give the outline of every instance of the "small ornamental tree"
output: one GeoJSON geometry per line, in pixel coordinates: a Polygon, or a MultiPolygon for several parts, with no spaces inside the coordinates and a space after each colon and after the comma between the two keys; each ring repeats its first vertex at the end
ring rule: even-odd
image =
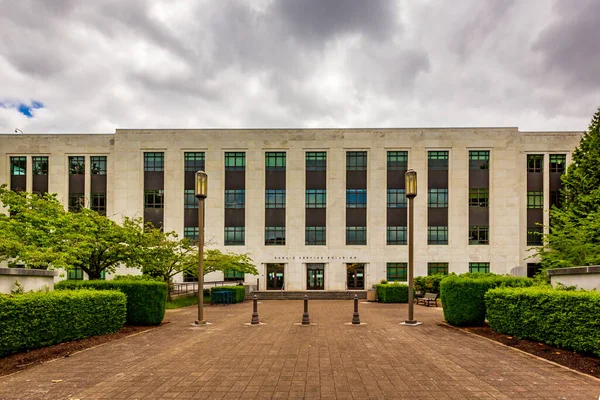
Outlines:
{"type": "Polygon", "coordinates": [[[545,246],[539,249],[536,254],[540,256],[543,268],[557,268],[600,264],[600,106],[592,119],[588,130],[581,139],[578,147],[573,153],[572,163],[562,177],[562,188],[561,192],[562,204],[560,208],[555,207],[550,211],[551,229],[545,237],[545,246]]]}

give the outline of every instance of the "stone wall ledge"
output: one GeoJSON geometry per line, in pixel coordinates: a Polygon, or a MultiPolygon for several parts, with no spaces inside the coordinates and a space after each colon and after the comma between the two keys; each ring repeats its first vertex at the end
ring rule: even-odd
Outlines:
{"type": "Polygon", "coordinates": [[[566,275],[570,275],[593,274],[600,274],[600,265],[592,266],[574,267],[564,268],[548,269],[547,272],[549,276],[566,275]]]}
{"type": "Polygon", "coordinates": [[[21,276],[47,276],[51,277],[58,276],[59,271],[53,270],[29,269],[23,268],[0,268],[0,275],[21,276]]]}

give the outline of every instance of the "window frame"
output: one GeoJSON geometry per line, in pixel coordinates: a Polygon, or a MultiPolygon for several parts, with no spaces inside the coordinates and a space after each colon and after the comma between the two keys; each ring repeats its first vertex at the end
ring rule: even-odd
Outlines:
{"type": "Polygon", "coordinates": [[[528,191],[527,194],[527,209],[543,209],[544,205],[544,195],[543,197],[544,192],[542,191],[528,191]]]}
{"type": "Polygon", "coordinates": [[[193,243],[197,243],[198,241],[199,233],[198,226],[184,226],[183,237],[193,243]],[[192,235],[189,235],[191,231],[192,235]]]}
{"type": "Polygon", "coordinates": [[[368,156],[367,151],[346,151],[346,171],[366,171],[368,166],[368,156]]]}
{"type": "Polygon", "coordinates": [[[408,264],[405,262],[387,262],[386,265],[386,280],[389,282],[406,282],[407,278],[408,264]],[[390,270],[393,270],[394,274],[390,274],[390,270]],[[400,274],[399,271],[404,271],[400,274]]]}
{"type": "Polygon", "coordinates": [[[536,226],[532,227],[527,227],[527,246],[543,246],[543,227],[541,226],[536,226]]]}
{"type": "Polygon", "coordinates": [[[164,189],[144,189],[144,209],[164,209],[165,200],[164,189]]]}
{"type": "Polygon", "coordinates": [[[530,173],[543,173],[544,161],[544,155],[542,154],[527,154],[527,172],[530,173]]]}
{"type": "Polygon", "coordinates": [[[305,226],[305,245],[311,245],[309,246],[320,245],[326,245],[326,226],[319,227],[315,226],[305,226]],[[322,240],[319,240],[319,236],[322,236],[322,240]]]}
{"type": "Polygon", "coordinates": [[[223,273],[223,280],[226,281],[244,281],[245,277],[245,273],[241,271],[229,270],[224,270],[223,273]]]}
{"type": "Polygon", "coordinates": [[[37,176],[44,176],[48,175],[49,167],[49,157],[47,156],[32,156],[32,175],[37,176]],[[41,165],[45,162],[45,168],[41,165]]]}
{"type": "Polygon", "coordinates": [[[265,209],[286,209],[286,189],[265,189],[265,209]]]}
{"type": "Polygon", "coordinates": [[[184,209],[198,209],[198,203],[199,203],[196,197],[195,196],[195,189],[184,189],[184,209]]]}
{"type": "Polygon", "coordinates": [[[265,233],[264,242],[265,246],[284,246],[286,243],[286,227],[265,227],[264,235],[265,233]],[[270,236],[275,236],[271,239],[270,236]]]}
{"type": "Polygon", "coordinates": [[[367,189],[346,189],[346,208],[367,208],[367,189]],[[364,201],[362,200],[364,196],[364,201]]]}
{"type": "Polygon", "coordinates": [[[427,193],[428,195],[428,208],[448,208],[448,188],[430,188],[427,193]]]}
{"type": "Polygon", "coordinates": [[[469,188],[469,207],[489,208],[489,188],[469,188]]]}
{"type": "Polygon", "coordinates": [[[408,236],[407,226],[386,226],[386,245],[406,245],[408,236]]]}
{"type": "Polygon", "coordinates": [[[469,226],[469,245],[489,245],[489,226],[478,226],[472,225],[474,226],[469,226]],[[477,239],[473,238],[477,237],[477,239]]]}
{"type": "Polygon", "coordinates": [[[312,151],[305,153],[305,165],[306,171],[326,171],[327,167],[327,152],[323,151],[312,151]]]}
{"type": "Polygon", "coordinates": [[[85,194],[83,193],[69,193],[68,196],[68,211],[71,212],[77,212],[85,208],[85,194]]]}
{"type": "Polygon", "coordinates": [[[224,157],[225,157],[224,162],[225,167],[225,171],[245,171],[246,165],[246,152],[238,152],[232,151],[234,152],[225,152],[224,157]]]}
{"type": "Polygon", "coordinates": [[[90,174],[93,175],[107,175],[107,156],[90,156],[90,174]]]}
{"type": "Polygon", "coordinates": [[[305,189],[305,208],[326,208],[327,200],[327,189],[305,189]]]}
{"type": "Polygon", "coordinates": [[[448,245],[448,226],[427,226],[427,235],[428,245],[448,245]],[[433,235],[435,232],[435,238],[433,235]],[[441,237],[440,235],[441,232],[441,237]]]}
{"type": "Polygon", "coordinates": [[[400,171],[408,169],[408,151],[387,151],[386,164],[387,171],[400,171]]]}
{"type": "Polygon", "coordinates": [[[367,245],[367,226],[346,226],[346,245],[367,245]]]}
{"type": "Polygon", "coordinates": [[[27,174],[27,156],[10,156],[10,175],[13,176],[26,176],[27,174]],[[13,173],[18,170],[19,173],[13,173]],[[18,165],[22,163],[22,166],[18,165]]]}
{"type": "Polygon", "coordinates": [[[205,171],[206,165],[205,152],[184,152],[184,172],[192,172],[205,171]]]}
{"type": "Polygon", "coordinates": [[[245,227],[227,227],[227,225],[224,229],[224,246],[245,246],[245,227]],[[228,233],[232,234],[233,236],[232,240],[228,240],[228,233]]]}
{"type": "Polygon", "coordinates": [[[144,172],[164,172],[165,162],[165,152],[145,152],[143,157],[144,161],[144,172]]]}
{"type": "Polygon", "coordinates": [[[386,202],[387,208],[407,208],[408,202],[405,189],[392,188],[388,188],[387,193],[386,202]]]}
{"type": "Polygon", "coordinates": [[[428,262],[427,269],[427,276],[431,276],[432,275],[441,273],[445,275],[449,275],[449,263],[445,262],[428,262]],[[439,272],[440,270],[444,272],[439,272]]]}
{"type": "Polygon", "coordinates": [[[85,156],[69,156],[68,159],[69,175],[85,175],[85,156]]]}
{"type": "Polygon", "coordinates": [[[449,170],[449,150],[430,150],[427,155],[428,159],[428,170],[449,170]]]}
{"type": "Polygon", "coordinates": [[[490,150],[469,150],[469,170],[489,170],[490,154],[490,150]]]}
{"type": "Polygon", "coordinates": [[[90,192],[90,209],[97,212],[100,215],[106,216],[106,193],[96,193],[92,192],[91,194],[90,192]],[[103,204],[99,204],[101,199],[103,204]]]}
{"type": "Polygon", "coordinates": [[[279,151],[271,152],[265,152],[265,168],[267,172],[274,171],[286,171],[286,152],[279,151]]]}
{"type": "Polygon", "coordinates": [[[490,263],[488,262],[469,262],[469,273],[490,273],[490,263]],[[485,270],[481,271],[482,267],[485,270]]]}
{"type": "Polygon", "coordinates": [[[246,189],[225,189],[224,194],[224,209],[245,209],[245,195],[246,189]],[[239,196],[241,196],[241,203],[240,200],[239,196]]]}

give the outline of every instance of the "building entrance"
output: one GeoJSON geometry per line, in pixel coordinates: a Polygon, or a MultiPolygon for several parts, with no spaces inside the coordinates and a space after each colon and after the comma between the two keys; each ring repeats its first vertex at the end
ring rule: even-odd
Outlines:
{"type": "Polygon", "coordinates": [[[320,263],[312,263],[307,265],[307,290],[324,290],[324,264],[320,263]]]}
{"type": "Polygon", "coordinates": [[[267,290],[281,290],[284,285],[284,264],[267,264],[267,290]]]}
{"type": "Polygon", "coordinates": [[[355,263],[346,265],[347,269],[347,286],[348,290],[364,290],[364,272],[365,266],[361,263],[355,263]]]}

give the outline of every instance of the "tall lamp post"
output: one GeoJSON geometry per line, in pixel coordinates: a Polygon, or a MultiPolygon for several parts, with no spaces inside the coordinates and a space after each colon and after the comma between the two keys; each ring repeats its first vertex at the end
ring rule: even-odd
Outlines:
{"type": "Polygon", "coordinates": [[[196,325],[204,325],[207,323],[204,319],[204,311],[203,294],[204,278],[203,255],[204,233],[204,201],[207,197],[208,175],[203,171],[198,171],[195,175],[195,196],[198,200],[199,204],[198,211],[198,253],[199,257],[198,268],[198,318],[195,322],[196,325]]]}
{"type": "Polygon", "coordinates": [[[417,194],[417,172],[411,169],[405,173],[405,192],[408,199],[409,207],[409,216],[408,239],[409,250],[408,261],[408,319],[402,324],[415,326],[421,324],[421,322],[417,322],[414,318],[413,290],[414,286],[414,199],[417,194]]]}

